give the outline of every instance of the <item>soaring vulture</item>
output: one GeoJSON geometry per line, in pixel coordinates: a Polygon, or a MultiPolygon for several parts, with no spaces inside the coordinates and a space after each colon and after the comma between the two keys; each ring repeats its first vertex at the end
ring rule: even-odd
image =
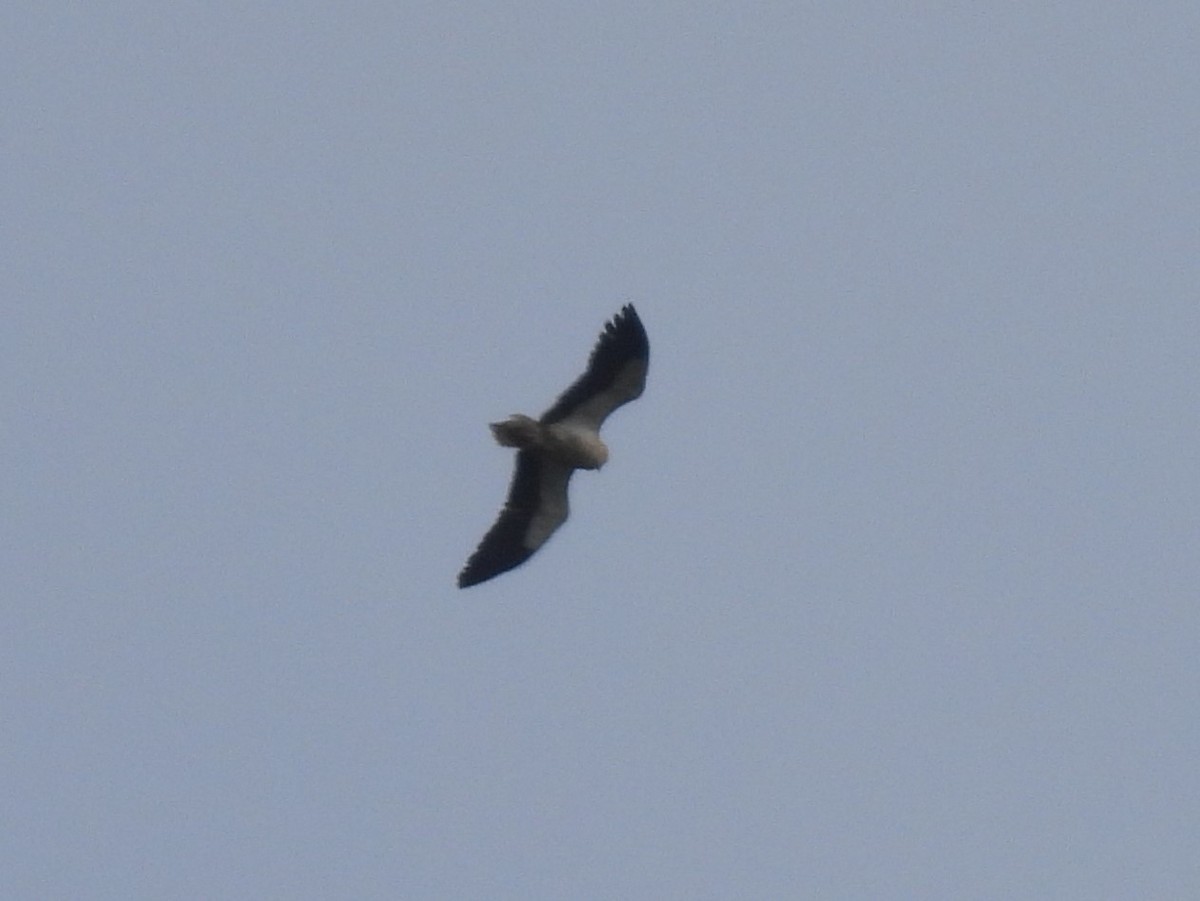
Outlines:
{"type": "Polygon", "coordinates": [[[599,469],[608,460],[608,449],[598,436],[602,423],[617,408],[643,394],[649,359],[649,345],[646,332],[632,304],[627,305],[605,326],[590,357],[587,369],[538,420],[519,414],[489,426],[500,446],[517,448],[514,472],[505,507],[457,578],[460,589],[486,581],[525,562],[568,517],[568,483],[575,469],[599,469]]]}

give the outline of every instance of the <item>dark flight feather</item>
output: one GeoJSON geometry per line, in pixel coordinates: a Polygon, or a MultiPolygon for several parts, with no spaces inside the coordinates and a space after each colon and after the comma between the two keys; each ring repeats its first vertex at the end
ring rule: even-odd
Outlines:
{"type": "Polygon", "coordinates": [[[569,417],[574,410],[593,397],[611,389],[631,361],[639,361],[648,364],[649,344],[645,329],[632,304],[626,304],[606,326],[590,356],[586,372],[571,385],[539,419],[544,424],[555,423],[569,417]]]}

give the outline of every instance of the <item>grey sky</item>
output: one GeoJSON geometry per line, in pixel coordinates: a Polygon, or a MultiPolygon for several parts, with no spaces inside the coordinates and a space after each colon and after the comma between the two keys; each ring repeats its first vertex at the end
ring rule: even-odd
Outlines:
{"type": "Polygon", "coordinates": [[[1200,896],[1200,411],[1200,155],[1200,8],[1193,3],[825,4],[217,4],[19,4],[0,35],[4,471],[0,587],[0,781],[7,825],[0,841],[0,896],[15,898],[823,898],[1190,898],[1200,896]],[[627,301],[636,302],[653,344],[647,393],[608,422],[609,465],[574,479],[572,519],[527,566],[466,592],[453,579],[503,501],[512,457],[493,445],[485,423],[512,412],[540,413],[581,369],[602,323],[627,301]]]}

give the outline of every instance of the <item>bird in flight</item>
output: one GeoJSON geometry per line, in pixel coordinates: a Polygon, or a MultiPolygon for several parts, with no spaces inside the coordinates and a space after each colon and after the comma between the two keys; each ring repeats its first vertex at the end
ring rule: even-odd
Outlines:
{"type": "Polygon", "coordinates": [[[518,413],[489,427],[500,446],[517,448],[515,467],[506,502],[497,519],[457,577],[460,589],[484,582],[523,563],[536,552],[568,517],[568,483],[575,469],[600,469],[608,458],[608,449],[599,436],[599,429],[607,417],[620,406],[639,397],[643,393],[649,361],[649,344],[646,332],[632,304],[627,304],[607,324],[594,347],[586,370],[538,420],[518,413]]]}

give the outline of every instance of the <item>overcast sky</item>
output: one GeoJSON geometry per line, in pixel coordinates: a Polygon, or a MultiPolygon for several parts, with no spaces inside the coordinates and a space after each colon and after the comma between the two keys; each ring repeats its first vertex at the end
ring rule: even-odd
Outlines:
{"type": "Polygon", "coordinates": [[[3,540],[0,544],[0,896],[17,899],[741,899],[1200,898],[1200,8],[1193,2],[833,3],[17,3],[0,35],[3,540]],[[652,345],[647,393],[608,422],[609,465],[573,479],[571,519],[526,566],[463,592],[453,579],[502,504],[512,464],[485,424],[512,412],[540,413],[581,370],[603,322],[634,301],[652,345]]]}

